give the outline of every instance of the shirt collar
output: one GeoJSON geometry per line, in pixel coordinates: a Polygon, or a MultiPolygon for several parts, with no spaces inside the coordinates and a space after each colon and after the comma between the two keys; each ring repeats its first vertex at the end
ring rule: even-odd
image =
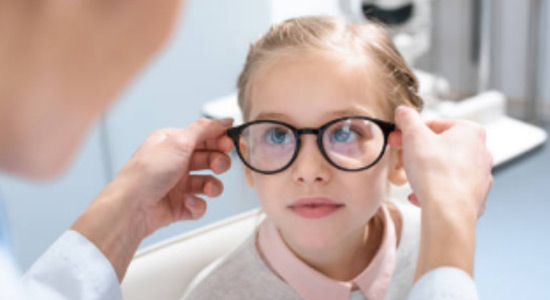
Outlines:
{"type": "Polygon", "coordinates": [[[343,282],[332,279],[312,268],[298,258],[286,245],[274,224],[267,218],[259,228],[258,243],[264,257],[271,268],[305,300],[316,300],[323,299],[348,300],[352,289],[355,284],[367,299],[384,299],[394,270],[396,258],[396,243],[395,226],[386,207],[382,204],[381,208],[384,226],[382,242],[377,252],[369,265],[357,276],[349,282],[343,282]]]}

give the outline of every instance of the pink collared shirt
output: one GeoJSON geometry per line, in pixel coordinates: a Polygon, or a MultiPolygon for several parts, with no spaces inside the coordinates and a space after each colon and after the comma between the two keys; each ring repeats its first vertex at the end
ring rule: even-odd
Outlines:
{"type": "Polygon", "coordinates": [[[383,220],[384,227],[382,242],[375,256],[367,267],[351,281],[345,282],[335,280],[328,277],[309,266],[297,257],[286,245],[274,224],[267,219],[261,225],[258,236],[258,244],[265,258],[274,271],[305,300],[319,300],[323,299],[342,300],[348,300],[353,289],[356,285],[367,300],[384,299],[394,271],[396,260],[396,241],[395,226],[386,207],[382,204],[383,220]]]}

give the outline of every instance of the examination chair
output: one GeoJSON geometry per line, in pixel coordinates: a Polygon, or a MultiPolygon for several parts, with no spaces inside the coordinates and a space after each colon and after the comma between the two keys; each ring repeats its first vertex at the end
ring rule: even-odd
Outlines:
{"type": "Polygon", "coordinates": [[[179,300],[195,276],[205,267],[218,258],[231,251],[249,236],[262,219],[259,209],[255,209],[229,218],[181,235],[139,251],[135,256],[129,268],[122,285],[123,299],[128,300],[149,300],[153,299],[172,300],[179,300]]]}

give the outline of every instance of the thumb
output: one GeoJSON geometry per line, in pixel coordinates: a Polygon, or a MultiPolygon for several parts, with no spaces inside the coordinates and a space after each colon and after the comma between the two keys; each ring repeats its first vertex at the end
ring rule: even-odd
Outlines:
{"type": "Polygon", "coordinates": [[[395,118],[396,126],[400,129],[403,136],[408,136],[413,135],[424,134],[427,130],[425,125],[418,112],[410,107],[404,106],[398,106],[395,111],[395,118]]]}
{"type": "Polygon", "coordinates": [[[224,134],[230,128],[234,121],[232,118],[218,119],[218,120],[202,118],[198,120],[191,124],[188,128],[184,129],[186,132],[186,137],[193,141],[197,144],[209,139],[216,138],[224,134]]]}

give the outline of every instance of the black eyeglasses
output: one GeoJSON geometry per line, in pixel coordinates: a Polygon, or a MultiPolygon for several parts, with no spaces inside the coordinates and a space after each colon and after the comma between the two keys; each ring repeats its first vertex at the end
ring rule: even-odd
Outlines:
{"type": "Polygon", "coordinates": [[[229,129],[226,134],[233,139],[237,153],[245,165],[254,171],[264,174],[274,174],[282,171],[289,167],[297,157],[300,147],[302,134],[317,134],[317,144],[322,154],[331,165],[341,170],[353,172],[368,169],[377,163],[384,154],[390,132],[395,131],[395,125],[392,123],[364,116],[350,116],[333,120],[317,128],[306,128],[298,129],[289,124],[273,120],[257,120],[229,129]]]}

